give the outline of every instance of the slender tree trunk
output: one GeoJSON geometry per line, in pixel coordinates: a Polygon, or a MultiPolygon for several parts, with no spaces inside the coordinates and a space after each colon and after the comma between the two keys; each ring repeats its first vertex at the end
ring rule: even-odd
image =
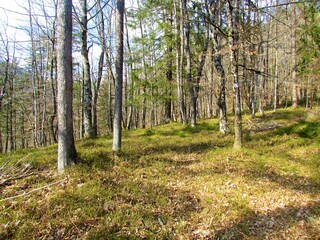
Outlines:
{"type": "Polygon", "coordinates": [[[3,153],[3,140],[2,133],[2,129],[0,129],[0,153],[3,153]]]}
{"type": "MultiPolygon", "coordinates": [[[[222,43],[221,34],[220,30],[213,26],[211,28],[213,34],[214,48],[214,53],[213,57],[215,68],[217,72],[219,79],[219,93],[218,97],[219,117],[220,117],[219,126],[220,132],[224,134],[228,132],[228,128],[226,98],[226,78],[224,69],[222,63],[222,56],[221,49],[222,43]]],[[[216,24],[220,27],[222,27],[222,22],[221,15],[222,5],[221,0],[215,1],[215,5],[212,4],[213,8],[210,9],[212,18],[216,24]]]]}
{"type": "Polygon", "coordinates": [[[53,144],[57,143],[57,139],[56,135],[57,131],[57,125],[56,127],[55,122],[57,115],[57,101],[56,97],[57,95],[56,91],[57,81],[57,74],[53,74],[57,72],[57,68],[56,49],[56,28],[57,10],[57,6],[55,3],[55,15],[53,25],[52,34],[52,38],[50,39],[51,43],[50,56],[50,62],[49,77],[50,81],[51,93],[53,101],[52,100],[53,105],[52,114],[50,115],[49,122],[51,141],[53,144]]]}
{"type": "MultiPolygon", "coordinates": [[[[3,108],[2,102],[3,104],[3,98],[6,98],[7,102],[9,102],[8,99],[8,95],[11,95],[7,93],[7,85],[9,81],[10,59],[9,49],[8,47],[8,43],[9,42],[5,43],[2,38],[3,43],[5,46],[6,52],[5,69],[5,73],[3,81],[3,86],[1,87],[0,96],[0,113],[2,110],[2,106],[3,108]]],[[[5,130],[6,136],[4,144],[2,142],[2,134],[1,137],[1,152],[7,152],[8,146],[8,106],[7,104],[6,111],[6,126],[5,130]]]]}
{"type": "Polygon", "coordinates": [[[171,85],[173,80],[172,61],[171,57],[173,48],[171,46],[169,49],[169,54],[170,54],[167,66],[166,78],[167,78],[168,85],[166,88],[166,92],[165,111],[165,122],[167,123],[171,121],[172,119],[172,89],[171,85]]]}
{"type": "MultiPolygon", "coordinates": [[[[5,129],[6,133],[5,148],[5,152],[6,154],[9,150],[9,140],[10,132],[9,127],[10,121],[9,123],[10,119],[9,120],[10,116],[9,114],[10,108],[10,104],[7,104],[6,109],[6,127],[5,129]]],[[[7,96],[7,100],[9,103],[9,99],[7,96]]]]}
{"type": "MultiPolygon", "coordinates": [[[[205,41],[203,46],[197,73],[195,87],[195,97],[196,113],[196,118],[198,114],[199,116],[199,100],[200,86],[200,82],[205,64],[208,50],[209,46],[210,36],[210,28],[209,24],[206,24],[205,29],[206,27],[205,37],[205,41]]],[[[205,110],[205,107],[200,108],[204,110],[205,110]]],[[[206,4],[208,4],[207,1],[208,0],[206,0],[206,4]]],[[[207,13],[208,15],[208,10],[207,13]]]]}
{"type": "Polygon", "coordinates": [[[296,16],[296,9],[294,5],[294,14],[293,39],[293,60],[292,79],[292,94],[293,106],[294,108],[298,107],[298,98],[297,81],[297,42],[297,32],[296,28],[297,23],[296,16]]]}
{"type": "Polygon", "coordinates": [[[3,99],[5,96],[6,92],[7,84],[9,77],[9,67],[10,57],[8,48],[6,48],[7,56],[7,57],[5,61],[5,74],[3,82],[3,85],[0,90],[0,112],[2,109],[2,105],[3,99]]]}
{"type": "Polygon", "coordinates": [[[116,71],[115,92],[114,115],[113,141],[113,151],[117,152],[121,150],[121,142],[122,138],[121,134],[122,106],[122,96],[123,74],[123,41],[124,31],[123,33],[124,27],[124,10],[125,0],[117,0],[116,19],[116,34],[117,32],[116,39],[116,71]]]}
{"type": "Polygon", "coordinates": [[[101,82],[103,75],[103,71],[104,57],[106,49],[105,30],[104,17],[103,10],[101,6],[101,0],[97,0],[97,10],[99,13],[99,22],[97,25],[97,29],[99,33],[99,37],[101,44],[101,51],[99,59],[98,68],[98,75],[94,90],[93,103],[93,135],[94,137],[98,135],[98,115],[97,110],[98,100],[101,82]]]}
{"type": "Polygon", "coordinates": [[[269,57],[270,52],[270,48],[269,44],[270,38],[270,29],[268,29],[267,38],[266,48],[266,52],[265,67],[265,72],[264,85],[265,83],[264,90],[264,101],[267,107],[268,105],[269,107],[269,72],[270,72],[269,70],[270,56],[269,57]]]}
{"type": "MultiPolygon", "coordinates": [[[[16,147],[15,146],[15,140],[14,127],[15,129],[14,122],[14,118],[15,112],[13,104],[13,99],[15,98],[14,93],[15,95],[14,86],[14,80],[16,73],[17,66],[13,66],[16,64],[12,63],[12,67],[11,67],[9,83],[10,83],[10,90],[9,109],[10,109],[9,111],[10,117],[9,115],[10,122],[9,126],[10,138],[10,151],[14,151],[16,147]]],[[[14,55],[13,58],[14,60],[14,55]]]]}
{"type": "Polygon", "coordinates": [[[241,106],[240,87],[239,83],[238,66],[239,39],[238,29],[238,18],[239,0],[233,0],[228,2],[229,6],[228,7],[228,24],[230,33],[229,34],[229,43],[231,66],[230,73],[233,77],[233,81],[234,85],[233,87],[234,93],[234,100],[235,122],[234,126],[235,134],[234,145],[234,149],[238,149],[242,148],[242,125],[241,106]],[[235,3],[235,6],[231,5],[235,3]]]}
{"type": "MultiPolygon", "coordinates": [[[[264,40],[264,36],[262,31],[260,31],[260,42],[258,48],[258,54],[257,69],[261,69],[261,72],[262,74],[259,74],[258,79],[258,107],[259,111],[262,116],[264,115],[264,86],[265,78],[263,74],[266,74],[265,73],[265,69],[264,60],[265,58],[263,54],[264,54],[264,44],[263,46],[264,40]]],[[[258,12],[257,15],[257,20],[259,23],[260,19],[260,12],[258,12]]],[[[259,0],[256,0],[255,2],[256,6],[260,7],[259,6],[259,0]]]]}
{"type": "MultiPolygon", "coordinates": [[[[157,117],[156,106],[155,93],[155,89],[154,85],[158,84],[156,82],[156,74],[154,69],[152,72],[152,78],[155,79],[155,84],[152,80],[150,83],[151,91],[151,106],[150,123],[151,127],[155,126],[157,123],[157,117]]],[[[152,50],[151,61],[150,66],[156,66],[156,61],[155,52],[153,48],[152,50]]]]}
{"type": "Polygon", "coordinates": [[[20,128],[19,126],[21,138],[20,140],[21,142],[20,144],[22,145],[20,146],[23,150],[26,146],[26,142],[25,129],[24,123],[25,125],[25,113],[23,112],[22,112],[19,121],[20,119],[19,123],[20,121],[20,128]]]}
{"type": "Polygon", "coordinates": [[[113,103],[112,96],[112,88],[113,84],[112,83],[114,79],[113,79],[111,75],[112,75],[112,70],[113,69],[109,68],[109,72],[108,89],[108,104],[109,108],[108,115],[108,127],[110,132],[114,131],[113,130],[113,125],[114,127],[113,120],[113,114],[112,107],[113,103]]]}
{"type": "Polygon", "coordinates": [[[179,20],[180,20],[179,26],[180,28],[180,50],[179,77],[180,77],[179,82],[180,92],[181,94],[180,99],[181,97],[180,106],[181,116],[182,122],[183,124],[187,124],[188,120],[187,113],[187,109],[186,105],[185,94],[183,85],[184,73],[183,75],[184,70],[185,50],[185,43],[186,45],[185,38],[185,30],[184,32],[185,16],[182,2],[185,0],[180,0],[180,16],[179,20]]]}
{"type": "MultiPolygon", "coordinates": [[[[50,124],[50,131],[52,142],[53,144],[57,143],[56,132],[56,127],[54,123],[57,115],[56,89],[57,79],[55,74],[54,76],[54,71],[56,71],[56,65],[55,46],[55,37],[53,37],[52,44],[51,55],[50,74],[51,90],[53,101],[53,112],[51,116],[50,117],[49,126],[50,124]]],[[[55,32],[55,31],[56,30],[52,31],[55,32]]]]}
{"type": "Polygon", "coordinates": [[[279,84],[278,81],[279,83],[278,76],[278,49],[276,46],[275,59],[275,64],[274,81],[274,85],[273,92],[274,90],[273,101],[273,111],[275,112],[277,111],[278,101],[278,88],[279,84]]]}
{"type": "Polygon", "coordinates": [[[129,113],[128,113],[126,129],[131,129],[134,124],[133,123],[134,106],[133,106],[132,102],[134,98],[134,91],[135,81],[134,74],[133,61],[131,48],[129,39],[128,22],[127,18],[127,14],[125,12],[125,20],[126,36],[126,40],[127,48],[129,53],[129,57],[130,61],[129,66],[130,66],[129,73],[128,75],[132,77],[130,78],[131,82],[131,89],[129,92],[129,113]]]}
{"type": "Polygon", "coordinates": [[[170,14],[167,21],[168,23],[169,29],[165,27],[166,35],[169,38],[167,43],[168,47],[167,51],[166,72],[166,78],[168,83],[166,87],[166,91],[165,110],[165,122],[167,123],[171,121],[172,119],[172,90],[173,72],[173,59],[172,61],[173,55],[173,47],[171,41],[172,41],[171,37],[173,25],[173,15],[171,10],[170,9],[170,14]]]}
{"type": "Polygon", "coordinates": [[[34,34],[34,30],[32,17],[31,6],[31,1],[29,0],[28,1],[29,17],[30,31],[31,45],[32,43],[31,51],[32,79],[33,99],[33,135],[34,145],[35,147],[39,146],[38,133],[38,88],[36,78],[37,78],[36,59],[35,53],[36,51],[35,47],[34,34]]]}
{"type": "MultiPolygon", "coordinates": [[[[275,62],[274,85],[274,104],[273,102],[274,111],[275,113],[278,105],[278,74],[279,76],[278,69],[278,45],[277,47],[278,41],[276,40],[275,57],[275,62]]],[[[276,39],[278,36],[278,27],[276,22],[276,39]]]]}
{"type": "Polygon", "coordinates": [[[58,0],[58,17],[57,42],[58,86],[58,98],[57,96],[58,111],[58,171],[63,173],[65,166],[74,164],[76,162],[77,154],[74,143],[72,111],[73,86],[72,71],[72,0],[58,0]]]}
{"type": "Polygon", "coordinates": [[[123,128],[126,128],[128,120],[128,67],[126,66],[124,66],[123,81],[124,86],[123,89],[123,93],[124,97],[123,98],[124,102],[122,122],[123,122],[123,128]]]}
{"type": "Polygon", "coordinates": [[[90,66],[88,54],[87,38],[88,30],[87,23],[88,25],[87,14],[87,0],[82,0],[81,3],[81,10],[82,8],[81,17],[81,50],[83,70],[84,83],[83,88],[84,86],[84,95],[83,100],[84,100],[83,104],[84,110],[84,137],[86,138],[90,138],[94,136],[94,133],[92,125],[92,94],[91,79],[90,66]]]}
{"type": "MultiPolygon", "coordinates": [[[[112,65],[110,57],[106,48],[105,55],[105,56],[108,68],[107,67],[108,77],[108,81],[107,85],[108,93],[108,100],[107,104],[108,106],[107,117],[107,121],[108,131],[111,132],[113,131],[113,106],[113,102],[112,93],[113,87],[115,84],[115,77],[112,69],[112,65]]],[[[109,30],[109,34],[111,34],[111,21],[110,23],[109,30]]],[[[110,42],[109,44],[111,44],[110,42]]]]}
{"type": "Polygon", "coordinates": [[[191,62],[190,41],[190,27],[189,16],[187,8],[187,2],[186,0],[182,0],[181,2],[181,6],[182,16],[184,16],[184,20],[183,23],[185,31],[185,49],[187,64],[186,62],[187,77],[187,81],[189,90],[190,98],[191,119],[191,127],[195,127],[196,123],[197,112],[196,105],[197,104],[196,99],[195,93],[193,85],[192,74],[191,62]]]}
{"type": "Polygon", "coordinates": [[[309,80],[311,79],[310,75],[308,75],[307,80],[307,84],[305,92],[305,108],[308,109],[310,107],[309,102],[309,86],[311,81],[309,80]]]}
{"type": "MultiPolygon", "coordinates": [[[[47,66],[46,69],[45,73],[43,73],[41,74],[42,100],[42,104],[41,123],[41,129],[40,142],[42,146],[46,146],[47,144],[46,120],[47,108],[47,85],[45,79],[47,79],[47,66]]],[[[49,53],[48,51],[47,59],[49,59],[49,53]]],[[[43,61],[44,63],[44,60],[43,61]]],[[[48,66],[48,63],[47,64],[48,66]]]]}
{"type": "MultiPolygon", "coordinates": [[[[147,84],[148,78],[147,69],[146,58],[145,53],[146,55],[146,50],[144,45],[142,45],[142,52],[143,70],[143,81],[142,85],[143,89],[143,93],[142,112],[142,128],[146,128],[146,124],[147,108],[147,97],[146,99],[147,91],[147,84]]],[[[141,20],[140,23],[140,32],[142,40],[145,37],[143,33],[143,28],[141,20]]]]}
{"type": "MultiPolygon", "coordinates": [[[[183,60],[184,46],[183,29],[183,17],[179,16],[178,0],[174,0],[175,17],[176,21],[175,31],[176,35],[176,73],[177,89],[177,93],[179,109],[180,117],[180,121],[185,124],[187,123],[186,114],[186,110],[184,97],[183,80],[183,60]]],[[[180,15],[181,15],[181,11],[180,10],[180,15]]]]}
{"type": "Polygon", "coordinates": [[[104,54],[104,48],[102,45],[102,48],[99,59],[98,68],[98,75],[96,84],[94,89],[93,104],[93,109],[92,107],[93,115],[93,129],[92,136],[95,137],[98,135],[98,109],[97,111],[98,100],[100,88],[102,77],[103,72],[104,54]]]}

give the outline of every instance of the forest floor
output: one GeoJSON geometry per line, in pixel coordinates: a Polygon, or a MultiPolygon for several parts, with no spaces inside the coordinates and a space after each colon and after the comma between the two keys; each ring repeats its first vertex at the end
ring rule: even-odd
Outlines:
{"type": "Polygon", "coordinates": [[[280,109],[275,113],[270,111],[253,119],[248,115],[243,115],[244,139],[244,148],[240,151],[233,151],[233,134],[222,135],[218,131],[218,119],[211,119],[200,121],[197,127],[193,128],[177,123],[165,124],[152,129],[125,131],[123,138],[123,151],[119,157],[114,158],[111,151],[112,141],[111,135],[92,140],[78,141],[76,146],[81,159],[80,163],[67,169],[66,174],[60,175],[56,173],[57,145],[36,149],[30,149],[0,156],[0,211],[0,239],[319,239],[320,235],[320,114],[318,110],[308,111],[302,109],[280,109]]]}

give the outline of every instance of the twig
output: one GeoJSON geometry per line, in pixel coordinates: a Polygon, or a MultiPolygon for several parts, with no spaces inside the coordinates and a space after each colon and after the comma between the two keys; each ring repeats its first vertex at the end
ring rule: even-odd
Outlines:
{"type": "Polygon", "coordinates": [[[39,188],[34,189],[28,192],[17,195],[3,199],[0,200],[0,202],[4,202],[5,201],[14,199],[20,197],[26,196],[34,192],[39,191],[46,188],[50,187],[50,186],[58,184],[68,179],[66,178],[63,179],[55,182],[54,182],[39,188]]]}
{"type": "Polygon", "coordinates": [[[0,182],[0,186],[2,186],[11,181],[27,177],[37,174],[39,172],[32,172],[30,173],[25,173],[21,175],[15,176],[5,179],[4,180],[0,182]]]}
{"type": "Polygon", "coordinates": [[[7,159],[7,161],[0,167],[0,171],[4,169],[8,164],[11,160],[12,159],[7,159]]]}
{"type": "Polygon", "coordinates": [[[10,165],[11,160],[7,160],[5,164],[0,168],[0,186],[3,186],[14,180],[19,179],[33,175],[38,173],[38,171],[36,170],[32,170],[31,162],[26,162],[30,154],[28,154],[28,155],[20,159],[16,162],[14,164],[10,165]]]}
{"type": "Polygon", "coordinates": [[[4,175],[9,173],[10,172],[12,173],[13,172],[17,170],[18,170],[19,166],[18,166],[20,162],[25,161],[31,154],[31,153],[29,154],[24,157],[20,159],[15,163],[11,166],[10,166],[7,168],[5,168],[6,164],[7,166],[8,164],[11,160],[8,160],[1,168],[1,170],[3,170],[0,174],[0,175],[4,175]]]}
{"type": "Polygon", "coordinates": [[[251,121],[247,116],[247,123],[249,126],[249,130],[253,132],[258,132],[262,131],[271,130],[279,127],[282,126],[273,121],[268,123],[262,124],[264,123],[259,124],[258,122],[251,121]]]}

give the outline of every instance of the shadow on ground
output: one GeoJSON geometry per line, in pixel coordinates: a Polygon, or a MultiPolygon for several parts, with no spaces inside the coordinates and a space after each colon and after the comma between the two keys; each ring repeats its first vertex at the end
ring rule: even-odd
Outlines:
{"type": "Polygon", "coordinates": [[[311,239],[318,239],[320,236],[320,230],[314,227],[308,226],[308,220],[313,217],[319,218],[320,201],[312,202],[298,207],[292,206],[287,206],[282,208],[278,208],[265,214],[266,213],[256,213],[247,217],[245,217],[230,226],[223,228],[215,232],[214,239],[245,239],[254,237],[256,239],[269,239],[270,237],[276,239],[288,239],[288,235],[286,238],[286,233],[289,228],[299,223],[299,227],[304,229],[304,235],[300,236],[296,236],[296,239],[304,238],[311,239]]]}

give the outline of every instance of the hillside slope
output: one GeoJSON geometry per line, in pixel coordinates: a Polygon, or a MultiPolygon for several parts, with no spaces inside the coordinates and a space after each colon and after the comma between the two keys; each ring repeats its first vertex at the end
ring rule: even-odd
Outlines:
{"type": "Polygon", "coordinates": [[[307,112],[303,109],[285,109],[275,113],[267,112],[265,116],[252,119],[244,115],[244,150],[236,152],[232,151],[233,137],[232,133],[225,135],[218,133],[218,121],[212,119],[201,121],[195,129],[176,123],[159,126],[148,130],[137,130],[124,132],[123,151],[120,157],[114,158],[111,151],[112,140],[110,136],[76,142],[81,160],[78,165],[70,167],[64,175],[57,175],[56,170],[57,146],[22,151],[8,155],[1,155],[0,182],[0,239],[264,239],[317,239],[320,235],[320,123],[319,112],[307,112]]]}

